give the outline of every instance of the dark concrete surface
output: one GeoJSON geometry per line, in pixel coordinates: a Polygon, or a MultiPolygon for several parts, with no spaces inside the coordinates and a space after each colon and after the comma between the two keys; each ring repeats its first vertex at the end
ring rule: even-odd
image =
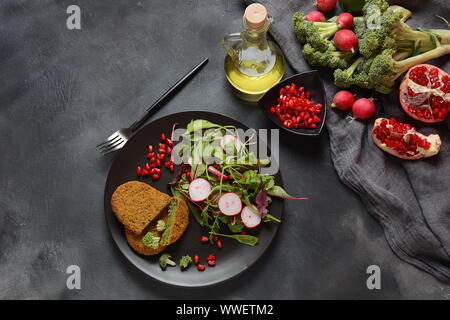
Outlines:
{"type": "Polygon", "coordinates": [[[367,213],[356,195],[339,182],[331,163],[326,132],[319,138],[301,138],[282,132],[281,163],[287,190],[293,194],[308,195],[312,200],[305,202],[286,202],[284,222],[274,243],[259,262],[238,278],[218,286],[204,289],[182,289],[170,287],[148,278],[129,263],[116,248],[106,227],[103,210],[103,187],[113,156],[101,157],[93,147],[111,132],[130,123],[169,86],[203,57],[208,56],[211,60],[199,75],[152,118],[184,110],[207,110],[231,116],[255,128],[273,127],[258,109],[244,105],[232,96],[223,74],[223,53],[218,41],[224,34],[238,31],[243,10],[240,0],[133,0],[113,1],[1,0],[0,8],[0,299],[59,299],[122,298],[127,299],[208,298],[253,299],[351,298],[358,299],[450,298],[450,289],[428,275],[398,259],[389,248],[380,227],[367,213]],[[71,31],[66,28],[66,7],[71,4],[80,5],[82,12],[82,31],[71,31]],[[366,287],[366,267],[373,264],[379,265],[382,273],[382,290],[369,291],[366,287]],[[73,264],[80,265],[82,274],[81,291],[66,289],[66,267],[73,264]]]}

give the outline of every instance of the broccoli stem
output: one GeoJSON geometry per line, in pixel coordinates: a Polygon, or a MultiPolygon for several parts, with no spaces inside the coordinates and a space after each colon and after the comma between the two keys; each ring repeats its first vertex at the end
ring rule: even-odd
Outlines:
{"type": "Polygon", "coordinates": [[[405,72],[410,68],[415,65],[421,64],[425,62],[442,56],[450,53],[450,45],[443,45],[431,50],[416,56],[410,57],[406,59],[398,61],[394,61],[394,69],[395,74],[391,81],[393,81],[398,78],[401,74],[405,72]]]}

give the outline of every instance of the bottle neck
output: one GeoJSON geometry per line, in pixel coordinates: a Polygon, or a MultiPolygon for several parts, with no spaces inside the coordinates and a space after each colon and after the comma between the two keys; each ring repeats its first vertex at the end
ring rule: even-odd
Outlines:
{"type": "Polygon", "coordinates": [[[259,28],[255,29],[256,28],[251,28],[246,22],[244,17],[243,22],[243,26],[244,32],[243,30],[242,36],[243,40],[247,47],[248,46],[257,46],[261,49],[263,49],[267,48],[267,32],[269,28],[271,22],[271,18],[267,19],[266,23],[259,28]]]}

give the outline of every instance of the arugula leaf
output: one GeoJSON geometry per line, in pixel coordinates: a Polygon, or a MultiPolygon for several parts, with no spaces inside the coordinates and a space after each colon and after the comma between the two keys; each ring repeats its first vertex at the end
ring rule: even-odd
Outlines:
{"type": "Polygon", "coordinates": [[[238,220],[237,220],[235,224],[229,223],[227,224],[229,229],[232,233],[239,233],[243,231],[244,227],[244,226],[240,219],[238,220]]]}
{"type": "Polygon", "coordinates": [[[263,219],[263,222],[267,222],[274,221],[280,223],[281,223],[281,220],[275,217],[270,214],[266,214],[263,219]]]}
{"type": "Polygon", "coordinates": [[[234,235],[223,234],[212,232],[213,235],[215,235],[230,238],[234,239],[243,244],[249,245],[250,246],[254,246],[258,243],[259,239],[257,237],[249,235],[242,235],[238,234],[234,235]]]}
{"type": "Polygon", "coordinates": [[[306,200],[309,198],[297,198],[290,195],[281,187],[276,185],[271,188],[271,189],[266,191],[268,195],[269,195],[282,198],[297,200],[306,200]]]}

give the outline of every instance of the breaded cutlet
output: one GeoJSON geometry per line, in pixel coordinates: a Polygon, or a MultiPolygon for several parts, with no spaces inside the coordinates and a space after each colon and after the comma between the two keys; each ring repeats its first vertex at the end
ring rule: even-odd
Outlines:
{"type": "Polygon", "coordinates": [[[114,192],[111,199],[111,206],[114,213],[120,222],[124,225],[126,229],[139,236],[147,226],[160,214],[162,210],[168,206],[171,198],[166,194],[161,192],[145,183],[137,181],[129,181],[119,186],[114,192]]]}
{"type": "Polygon", "coordinates": [[[184,233],[189,223],[189,212],[188,207],[185,201],[179,198],[172,198],[168,208],[162,212],[160,216],[153,220],[149,226],[139,235],[136,235],[126,229],[125,230],[127,240],[131,248],[141,255],[154,255],[159,253],[166,249],[170,245],[177,241],[184,233]],[[143,242],[143,238],[148,232],[152,232],[153,235],[161,238],[159,248],[155,249],[145,246],[143,242]],[[157,231],[156,227],[159,220],[163,220],[167,227],[164,232],[157,231]]]}

